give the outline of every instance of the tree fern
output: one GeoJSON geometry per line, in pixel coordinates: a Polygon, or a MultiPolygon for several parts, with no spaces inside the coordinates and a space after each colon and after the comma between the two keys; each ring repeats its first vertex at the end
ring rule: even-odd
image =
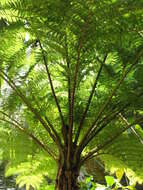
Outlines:
{"type": "MultiPolygon", "coordinates": [[[[79,189],[77,179],[81,165],[93,157],[101,157],[107,165],[112,166],[110,157],[123,162],[122,166],[133,170],[141,181],[142,175],[139,169],[143,158],[139,155],[142,150],[142,144],[138,137],[143,132],[135,126],[137,125],[142,126],[143,119],[142,114],[142,110],[143,106],[142,101],[143,90],[142,85],[142,76],[143,40],[141,35],[142,27],[142,1],[95,1],[62,1],[58,0],[54,1],[49,0],[37,1],[14,0],[12,1],[3,1],[0,6],[0,15],[2,27],[0,41],[2,45],[0,49],[0,58],[1,62],[0,73],[1,81],[6,81],[1,86],[0,118],[2,122],[2,126],[15,127],[11,136],[14,140],[19,141],[15,136],[15,129],[19,130],[23,134],[21,138],[27,137],[29,142],[33,140],[35,150],[42,148],[39,155],[46,152],[48,153],[47,158],[52,157],[55,161],[58,167],[57,172],[55,190],[64,189],[79,189]],[[132,135],[133,131],[139,132],[139,135],[132,135]],[[138,161],[134,165],[132,157],[138,161]]],[[[24,173],[20,173],[16,181],[22,185],[27,184],[27,188],[32,185],[29,181],[30,177],[25,177],[24,173]]],[[[42,180],[44,174],[39,173],[41,180],[36,184],[32,179],[33,187],[38,187],[42,180]]],[[[32,167],[28,161],[19,166],[20,170],[27,164],[32,167]]],[[[14,151],[12,157],[14,157],[18,146],[13,143],[14,151]]],[[[31,175],[33,180],[39,174],[31,175]]],[[[42,163],[38,159],[36,163],[42,163]]],[[[30,176],[29,169],[27,175],[30,176]]]]}

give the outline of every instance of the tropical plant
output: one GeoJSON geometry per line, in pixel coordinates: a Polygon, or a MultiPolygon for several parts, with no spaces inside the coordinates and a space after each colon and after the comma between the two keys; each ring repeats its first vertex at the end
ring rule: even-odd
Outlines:
{"type": "Polygon", "coordinates": [[[106,184],[102,185],[104,184],[95,183],[92,177],[90,177],[86,178],[85,182],[82,184],[81,189],[82,190],[120,190],[118,189],[125,190],[136,190],[135,186],[134,188],[135,184],[122,185],[120,182],[121,179],[120,178],[116,178],[112,176],[105,176],[106,184]]]}
{"type": "Polygon", "coordinates": [[[130,0],[126,1],[120,0],[85,0],[44,0],[40,1],[28,0],[1,0],[0,7],[0,78],[1,84],[0,107],[0,114],[1,126],[3,129],[10,128],[11,133],[10,137],[20,132],[24,135],[28,137],[28,141],[36,143],[38,147],[54,160],[57,165],[57,175],[55,181],[55,190],[79,190],[78,177],[81,166],[90,159],[94,157],[100,157],[110,169],[122,167],[130,168],[131,171],[135,172],[136,180],[143,180],[142,165],[143,156],[142,141],[143,134],[142,130],[143,118],[143,88],[142,84],[143,64],[143,0],[130,0]]]}

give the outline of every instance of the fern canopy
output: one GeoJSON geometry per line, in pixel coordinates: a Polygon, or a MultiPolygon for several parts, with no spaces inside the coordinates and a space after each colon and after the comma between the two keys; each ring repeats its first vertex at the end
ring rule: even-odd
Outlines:
{"type": "MultiPolygon", "coordinates": [[[[142,182],[143,176],[143,167],[142,163],[143,159],[143,133],[142,129],[143,125],[143,21],[143,0],[128,1],[116,0],[109,1],[105,0],[101,1],[49,0],[38,1],[30,0],[2,0],[0,4],[0,88],[0,134],[1,138],[0,142],[4,160],[10,160],[6,175],[17,174],[17,183],[21,186],[26,185],[27,190],[31,185],[36,189],[40,188],[40,184],[44,181],[44,176],[51,176],[55,180],[59,165],[67,171],[73,172],[74,167],[79,169],[85,162],[94,157],[98,157],[103,160],[107,168],[115,170],[120,168],[125,168],[131,172],[135,180],[142,182]]],[[[61,183],[58,176],[56,183],[56,190],[60,187],[61,183]]],[[[67,179],[69,185],[71,176],[69,173],[67,179]]]]}

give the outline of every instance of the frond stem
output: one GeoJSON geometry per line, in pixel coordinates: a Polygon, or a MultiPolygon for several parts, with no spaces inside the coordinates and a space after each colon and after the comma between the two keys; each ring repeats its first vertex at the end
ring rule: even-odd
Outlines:
{"type": "Polygon", "coordinates": [[[110,144],[115,140],[124,132],[132,127],[133,125],[142,123],[143,122],[143,118],[141,118],[135,121],[131,124],[129,124],[123,129],[111,138],[104,143],[104,144],[97,147],[91,150],[87,155],[82,158],[81,162],[82,164],[89,159],[90,159],[90,157],[94,155],[94,154],[98,152],[104,148],[108,145],[112,145],[110,144]]]}
{"type": "Polygon", "coordinates": [[[38,139],[36,138],[38,137],[36,137],[32,134],[28,132],[28,131],[24,129],[25,128],[20,125],[22,124],[19,124],[19,122],[13,119],[5,113],[1,111],[0,112],[11,120],[12,120],[14,121],[10,121],[4,118],[0,118],[0,120],[8,123],[12,125],[22,132],[29,137],[31,137],[39,146],[43,148],[43,150],[44,150],[53,158],[54,158],[55,161],[57,161],[56,155],[54,155],[54,153],[46,146],[38,139]]]}
{"type": "Polygon", "coordinates": [[[76,145],[80,134],[81,129],[83,125],[83,123],[85,119],[91,103],[92,98],[94,93],[99,79],[102,69],[107,57],[107,54],[106,54],[103,61],[102,62],[98,72],[92,88],[90,95],[87,102],[86,107],[83,114],[81,119],[80,122],[77,133],[76,132],[75,142],[74,142],[76,145]]]}
{"type": "Polygon", "coordinates": [[[14,90],[18,97],[20,97],[20,98],[26,105],[29,109],[36,117],[40,122],[45,129],[48,133],[52,139],[52,140],[56,142],[57,145],[60,150],[61,153],[62,151],[62,146],[61,142],[58,141],[52,133],[51,130],[46,123],[39,114],[36,109],[32,107],[32,106],[28,100],[23,94],[20,90],[21,89],[18,89],[14,82],[8,77],[6,73],[1,70],[0,76],[5,80],[10,87],[14,90]]]}
{"type": "Polygon", "coordinates": [[[57,96],[56,96],[53,84],[51,77],[51,76],[47,62],[46,57],[44,52],[43,47],[40,40],[37,41],[39,41],[39,45],[42,53],[44,63],[48,77],[48,78],[50,85],[54,100],[55,100],[56,106],[57,106],[60,117],[61,118],[62,126],[65,126],[64,120],[60,105],[58,101],[57,96]]]}
{"type": "Polygon", "coordinates": [[[119,88],[125,79],[128,74],[129,74],[132,69],[138,62],[138,61],[142,55],[143,51],[142,53],[142,48],[137,54],[132,64],[126,72],[124,73],[123,74],[121,78],[115,87],[112,91],[111,94],[105,102],[99,111],[96,118],[95,119],[92,124],[90,128],[89,126],[89,128],[82,139],[78,148],[79,150],[81,145],[82,146],[84,145],[82,145],[86,139],[90,138],[89,136],[91,135],[92,131],[92,130],[95,126],[96,129],[97,125],[96,126],[97,122],[100,118],[102,114],[105,110],[106,108],[110,103],[113,97],[116,93],[116,92],[119,88]]]}

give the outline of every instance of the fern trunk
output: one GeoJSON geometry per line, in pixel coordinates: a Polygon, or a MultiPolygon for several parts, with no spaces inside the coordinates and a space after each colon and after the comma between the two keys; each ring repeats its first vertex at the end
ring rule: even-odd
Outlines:
{"type": "Polygon", "coordinates": [[[67,170],[67,169],[66,165],[59,165],[59,166],[56,179],[55,186],[55,190],[79,190],[79,186],[78,181],[79,172],[78,165],[74,165],[74,168],[72,163],[71,162],[71,167],[69,167],[73,169],[67,170]]]}

